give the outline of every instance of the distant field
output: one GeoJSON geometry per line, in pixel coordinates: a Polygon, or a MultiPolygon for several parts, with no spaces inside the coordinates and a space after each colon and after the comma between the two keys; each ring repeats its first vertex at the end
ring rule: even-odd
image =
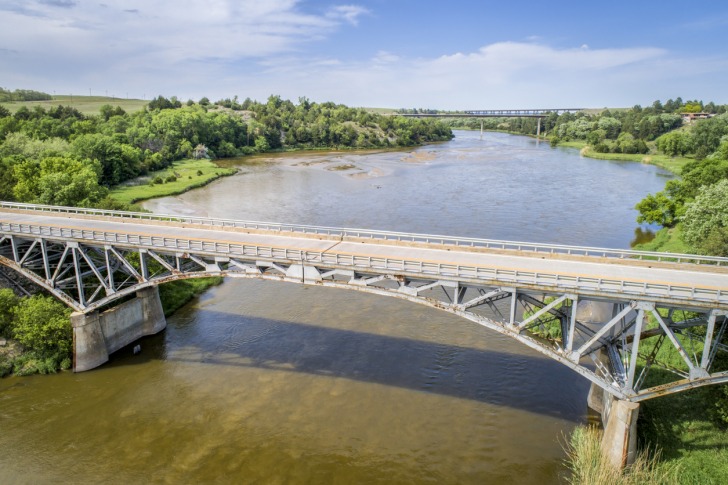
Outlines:
{"type": "Polygon", "coordinates": [[[60,105],[73,107],[77,109],[82,113],[86,115],[97,115],[101,106],[108,104],[114,106],[119,106],[129,113],[141,110],[150,101],[135,99],[130,99],[101,96],[56,95],[53,100],[41,101],[31,101],[23,102],[21,101],[0,103],[7,108],[13,113],[23,106],[30,108],[37,106],[41,106],[47,108],[60,105]]]}
{"type": "Polygon", "coordinates": [[[364,107],[366,108],[361,108],[368,112],[376,114],[391,114],[396,113],[397,109],[389,108],[380,108],[364,107]]]}

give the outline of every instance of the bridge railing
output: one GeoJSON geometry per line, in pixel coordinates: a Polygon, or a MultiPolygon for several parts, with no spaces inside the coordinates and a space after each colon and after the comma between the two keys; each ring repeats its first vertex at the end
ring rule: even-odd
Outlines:
{"type": "Polygon", "coordinates": [[[252,260],[284,261],[290,263],[306,263],[328,267],[350,268],[361,271],[385,271],[449,279],[463,279],[518,286],[548,287],[602,296],[641,297],[679,300],[696,306],[717,304],[728,309],[728,292],[720,289],[698,288],[687,286],[627,281],[618,279],[587,277],[518,270],[439,263],[415,260],[368,256],[352,255],[247,244],[236,244],[202,240],[110,232],[32,224],[24,224],[0,222],[0,230],[4,233],[79,240],[99,244],[112,244],[178,252],[187,252],[252,260]]]}
{"type": "Polygon", "coordinates": [[[625,260],[638,260],[706,265],[728,266],[728,258],[687,254],[642,251],[511,241],[384,231],[349,228],[339,228],[310,225],[301,225],[190,216],[68,207],[18,203],[12,202],[0,202],[0,208],[93,216],[191,224],[206,226],[213,228],[227,228],[332,237],[342,239],[351,238],[377,241],[455,246],[461,248],[472,248],[517,251],[553,255],[578,256],[625,260]]]}

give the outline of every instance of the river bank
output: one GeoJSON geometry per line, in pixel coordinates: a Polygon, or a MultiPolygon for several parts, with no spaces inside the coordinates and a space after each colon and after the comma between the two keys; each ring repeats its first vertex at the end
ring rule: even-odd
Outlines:
{"type": "MultiPolygon", "coordinates": [[[[559,141],[555,146],[566,148],[574,148],[579,150],[581,155],[588,158],[606,160],[627,161],[654,165],[678,175],[680,174],[683,166],[694,159],[686,157],[671,156],[660,154],[655,152],[654,146],[652,146],[651,153],[645,154],[603,153],[594,151],[586,141],[559,141]]],[[[523,136],[551,143],[552,138],[550,135],[543,134],[539,137],[532,134],[526,134],[514,131],[494,129],[488,129],[483,132],[503,133],[518,136],[523,136]]],[[[459,130],[479,132],[478,128],[458,127],[459,130]]]]}
{"type": "Polygon", "coordinates": [[[133,204],[151,198],[178,195],[193,189],[202,187],[222,177],[236,174],[237,170],[218,166],[215,162],[205,159],[188,159],[175,162],[169,167],[132,180],[111,189],[109,196],[119,202],[126,204],[133,204]]]}
{"type": "Polygon", "coordinates": [[[683,157],[673,157],[657,153],[641,154],[609,153],[602,153],[594,151],[586,142],[576,141],[577,142],[561,142],[556,146],[570,147],[579,149],[582,156],[595,159],[622,161],[628,161],[649,164],[657,166],[667,170],[677,175],[681,173],[682,167],[694,159],[683,157]]]}

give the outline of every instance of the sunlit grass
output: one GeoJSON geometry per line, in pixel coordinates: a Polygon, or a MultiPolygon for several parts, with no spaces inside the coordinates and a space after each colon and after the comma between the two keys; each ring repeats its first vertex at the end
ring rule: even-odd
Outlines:
{"type": "Polygon", "coordinates": [[[125,203],[134,203],[139,201],[153,198],[180,194],[194,188],[200,187],[220,177],[236,173],[236,169],[230,168],[222,168],[208,160],[197,160],[189,159],[176,162],[172,166],[125,183],[111,189],[110,196],[115,200],[125,203]],[[175,176],[177,180],[161,183],[149,183],[156,179],[164,181],[171,176],[175,176]]]}
{"type": "Polygon", "coordinates": [[[572,475],[567,479],[568,483],[575,485],[615,485],[672,484],[677,483],[679,475],[679,468],[675,464],[661,462],[659,452],[641,451],[636,458],[634,463],[623,470],[609,463],[601,449],[602,432],[597,428],[585,426],[579,426],[573,431],[567,446],[567,466],[572,475]]]}
{"type": "Polygon", "coordinates": [[[135,99],[129,99],[116,97],[96,96],[56,95],[52,100],[34,101],[24,101],[4,102],[0,104],[8,109],[13,113],[17,111],[20,107],[25,106],[31,109],[35,106],[40,106],[46,109],[60,105],[65,106],[70,106],[78,110],[85,115],[98,115],[101,106],[106,105],[119,106],[128,113],[130,113],[141,110],[150,101],[135,99]]]}

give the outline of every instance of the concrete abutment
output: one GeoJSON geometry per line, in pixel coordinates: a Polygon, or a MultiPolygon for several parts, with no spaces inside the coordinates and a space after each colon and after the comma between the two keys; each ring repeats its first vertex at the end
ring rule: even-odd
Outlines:
{"type": "Polygon", "coordinates": [[[639,403],[618,399],[597,385],[592,383],[588,397],[588,404],[589,408],[600,414],[604,430],[602,438],[601,447],[603,454],[614,467],[623,468],[633,463],[636,456],[637,423],[639,412],[639,403]]]}
{"type": "Polygon", "coordinates": [[[92,312],[85,314],[76,312],[71,315],[71,322],[73,329],[74,357],[74,372],[80,372],[92,369],[99,366],[108,361],[110,354],[144,336],[156,334],[166,328],[166,323],[157,287],[149,287],[138,291],[134,299],[121,304],[102,313],[92,312]]]}

